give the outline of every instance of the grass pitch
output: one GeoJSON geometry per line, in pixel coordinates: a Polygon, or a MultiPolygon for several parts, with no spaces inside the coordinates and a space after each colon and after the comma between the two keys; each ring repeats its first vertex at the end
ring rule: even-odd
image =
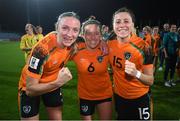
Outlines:
{"type": "MultiPolygon", "coordinates": [[[[17,101],[17,95],[18,83],[21,71],[22,68],[25,63],[24,58],[24,56],[19,47],[19,42],[15,42],[4,41],[0,42],[0,109],[1,107],[0,114],[0,120],[18,120],[19,118],[18,108],[17,101]]],[[[154,104],[154,108],[153,119],[156,120],[179,120],[180,118],[180,84],[178,81],[176,86],[171,88],[164,87],[163,76],[163,72],[157,72],[154,85],[152,87],[153,100],[154,104]]],[[[63,119],[66,120],[79,120],[80,118],[77,93],[76,87],[77,81],[76,69],[74,63],[70,62],[69,61],[68,65],[73,75],[73,80],[72,80],[67,84],[63,87],[64,102],[63,111],[63,119]]],[[[44,108],[43,104],[41,104],[40,113],[40,119],[44,119],[45,120],[47,119],[47,115],[44,108]]],[[[115,119],[115,114],[114,112],[113,119],[115,119]]],[[[175,75],[175,79],[177,79],[176,77],[175,75]]],[[[97,119],[96,117],[95,115],[95,119],[97,119]]]]}

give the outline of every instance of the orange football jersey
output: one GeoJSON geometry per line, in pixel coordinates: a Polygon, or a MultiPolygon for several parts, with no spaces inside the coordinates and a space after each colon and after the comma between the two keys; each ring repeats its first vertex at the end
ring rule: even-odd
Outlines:
{"type": "Polygon", "coordinates": [[[79,51],[78,52],[73,58],[74,61],[76,65],[78,72],[78,96],[83,99],[92,100],[99,100],[107,98],[112,97],[112,83],[111,83],[109,74],[107,69],[108,67],[108,58],[107,56],[101,57],[101,53],[100,49],[96,49],[93,51],[88,51],[87,49],[83,49],[79,51]]]}
{"type": "Polygon", "coordinates": [[[153,68],[152,61],[152,57],[151,57],[145,53],[144,49],[146,45],[147,44],[143,42],[144,40],[138,38],[140,37],[133,36],[133,38],[130,38],[130,42],[126,43],[123,43],[117,40],[113,40],[108,42],[109,52],[109,57],[110,63],[112,67],[114,75],[113,74],[114,85],[114,89],[115,93],[121,96],[126,99],[134,99],[140,97],[149,91],[149,86],[147,86],[142,83],[135,77],[129,75],[125,73],[125,60],[128,60],[134,63],[135,63],[137,70],[142,71],[144,67],[145,68],[153,68]]]}
{"type": "Polygon", "coordinates": [[[29,61],[25,66],[22,71],[22,72],[19,83],[19,89],[25,90],[26,88],[26,80],[27,76],[34,77],[32,78],[39,79],[39,83],[48,83],[48,82],[56,80],[59,71],[64,63],[64,62],[69,56],[70,50],[72,49],[65,47],[67,48],[59,48],[57,42],[57,38],[55,33],[51,33],[47,35],[47,36],[37,43],[37,44],[33,49],[30,56],[29,61]]]}

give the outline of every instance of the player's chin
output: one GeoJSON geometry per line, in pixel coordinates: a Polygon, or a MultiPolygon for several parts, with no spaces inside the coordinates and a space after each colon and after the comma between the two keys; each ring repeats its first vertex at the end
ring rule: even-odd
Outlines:
{"type": "Polygon", "coordinates": [[[63,41],[64,46],[69,47],[76,41],[63,41]]]}
{"type": "Polygon", "coordinates": [[[130,35],[128,34],[125,34],[118,36],[122,39],[124,39],[128,37],[130,35]]]}
{"type": "Polygon", "coordinates": [[[89,45],[89,48],[93,49],[97,48],[98,44],[92,44],[94,45],[89,45]]]}

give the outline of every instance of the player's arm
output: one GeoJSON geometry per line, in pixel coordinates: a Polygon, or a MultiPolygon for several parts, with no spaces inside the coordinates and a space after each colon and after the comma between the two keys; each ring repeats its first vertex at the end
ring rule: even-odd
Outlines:
{"type": "Polygon", "coordinates": [[[32,77],[28,76],[26,80],[26,94],[29,96],[36,96],[49,92],[62,86],[70,80],[72,79],[72,76],[68,68],[67,67],[63,67],[59,72],[58,76],[56,80],[48,83],[39,83],[40,80],[38,79],[36,79],[32,77]]]}
{"type": "Polygon", "coordinates": [[[47,47],[46,44],[39,43],[33,50],[29,63],[28,68],[27,74],[28,76],[26,80],[26,91],[27,95],[34,96],[43,94],[53,90],[54,89],[58,88],[68,81],[73,77],[68,69],[69,68],[62,68],[59,72],[57,79],[51,82],[47,83],[40,83],[41,76],[42,76],[44,71],[44,67],[46,64],[49,56],[49,52],[47,47]]]}
{"type": "MultiPolygon", "coordinates": [[[[154,82],[153,68],[153,65],[151,64],[147,65],[144,65],[143,68],[142,74],[140,71],[141,75],[139,79],[143,84],[151,86],[154,82]]],[[[137,76],[137,73],[136,74],[137,76]]]]}
{"type": "Polygon", "coordinates": [[[153,70],[153,65],[151,64],[144,66],[142,72],[136,69],[136,65],[133,63],[127,60],[126,59],[125,66],[125,72],[128,74],[137,78],[144,84],[150,86],[152,85],[154,81],[153,70]]]}

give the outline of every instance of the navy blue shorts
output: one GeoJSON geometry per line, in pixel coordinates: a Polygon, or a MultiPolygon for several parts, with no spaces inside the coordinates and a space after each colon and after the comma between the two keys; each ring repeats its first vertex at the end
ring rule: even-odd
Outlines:
{"type": "Polygon", "coordinates": [[[149,93],[146,94],[136,99],[125,99],[116,94],[114,94],[115,104],[115,109],[117,113],[118,116],[117,117],[118,120],[150,120],[151,116],[150,111],[151,113],[150,106],[150,97],[149,93]]]}
{"type": "Polygon", "coordinates": [[[55,107],[62,106],[63,104],[63,100],[62,93],[60,88],[58,88],[58,89],[48,93],[44,94],[40,96],[27,96],[25,92],[26,91],[21,91],[20,94],[20,116],[24,118],[27,118],[35,116],[39,113],[40,97],[41,97],[43,102],[46,107],[55,107]]]}
{"type": "Polygon", "coordinates": [[[91,115],[94,113],[96,105],[106,102],[108,102],[112,101],[112,100],[111,96],[110,98],[108,98],[100,100],[90,100],[80,99],[80,114],[84,116],[91,115]]]}

